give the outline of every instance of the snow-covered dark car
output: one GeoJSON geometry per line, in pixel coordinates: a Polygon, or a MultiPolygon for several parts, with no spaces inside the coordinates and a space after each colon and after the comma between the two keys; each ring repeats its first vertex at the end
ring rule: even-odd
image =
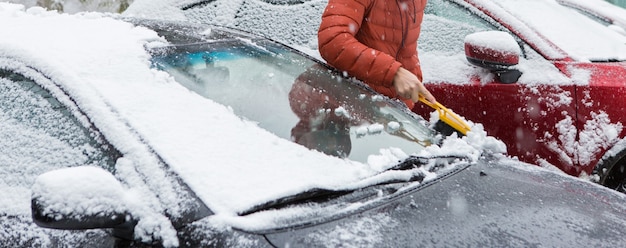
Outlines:
{"type": "MultiPolygon", "coordinates": [[[[508,153],[523,161],[553,169],[557,168],[568,174],[588,179],[619,191],[626,191],[626,129],[623,125],[626,121],[624,96],[626,89],[626,37],[580,13],[551,0],[429,0],[425,11],[418,48],[425,83],[441,103],[470,120],[483,124],[487,133],[503,141],[507,145],[508,153]],[[494,40],[492,35],[484,35],[493,32],[508,33],[514,41],[514,50],[499,51],[499,39],[494,40]],[[481,43],[465,42],[468,35],[481,43]],[[496,53],[472,53],[471,51],[491,51],[496,53]],[[497,53],[510,56],[497,57],[497,53]]],[[[136,0],[126,14],[132,16],[155,16],[195,22],[225,25],[265,35],[317,56],[317,28],[327,0],[254,0],[240,1],[218,0],[157,1],[170,9],[149,7],[154,1],[136,0]]],[[[422,104],[417,104],[413,111],[426,117],[432,109],[422,104]]],[[[588,5],[590,1],[570,1],[588,5]]]]}
{"type": "Polygon", "coordinates": [[[0,3],[0,162],[0,193],[0,244],[9,247],[109,247],[113,246],[216,247],[371,247],[532,246],[583,247],[616,246],[626,243],[626,196],[595,184],[510,159],[503,155],[504,144],[486,135],[478,123],[463,137],[444,137],[429,127],[430,123],[406,109],[401,103],[378,95],[362,84],[295,50],[264,38],[224,28],[180,23],[114,19],[95,13],[64,15],[37,8],[25,10],[18,5],[0,3]]]}

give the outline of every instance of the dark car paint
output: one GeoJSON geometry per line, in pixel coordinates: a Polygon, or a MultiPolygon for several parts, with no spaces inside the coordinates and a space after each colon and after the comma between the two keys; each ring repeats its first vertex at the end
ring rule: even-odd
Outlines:
{"type": "MultiPolygon", "coordinates": [[[[624,195],[606,191],[598,186],[546,171],[523,168],[528,165],[486,159],[453,176],[372,209],[341,219],[310,227],[265,235],[270,242],[279,247],[323,247],[324,245],[310,246],[310,244],[323,244],[327,241],[339,238],[342,231],[349,232],[349,226],[358,225],[368,219],[375,220],[367,223],[370,229],[381,229],[380,237],[372,247],[534,247],[538,246],[559,247],[618,247],[626,243],[624,228],[626,224],[626,206],[619,203],[624,201],[624,195]]],[[[343,240],[342,246],[362,246],[359,240],[343,240]]]]}

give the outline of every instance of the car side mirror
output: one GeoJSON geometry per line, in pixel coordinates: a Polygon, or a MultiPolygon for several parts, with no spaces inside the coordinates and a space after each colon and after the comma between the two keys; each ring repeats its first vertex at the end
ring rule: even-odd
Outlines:
{"type": "Polygon", "coordinates": [[[514,38],[508,33],[500,31],[486,31],[471,34],[466,36],[464,42],[465,54],[468,62],[472,64],[488,70],[495,74],[502,83],[512,83],[517,81],[522,74],[521,72],[513,67],[519,63],[519,58],[521,50],[514,38]]]}
{"type": "Polygon", "coordinates": [[[47,228],[72,230],[79,229],[110,228],[117,228],[130,229],[131,234],[134,226],[130,220],[124,199],[125,192],[120,182],[110,173],[98,167],[90,166],[80,166],[50,171],[37,177],[32,187],[32,196],[31,200],[32,218],[37,225],[47,228]]]}

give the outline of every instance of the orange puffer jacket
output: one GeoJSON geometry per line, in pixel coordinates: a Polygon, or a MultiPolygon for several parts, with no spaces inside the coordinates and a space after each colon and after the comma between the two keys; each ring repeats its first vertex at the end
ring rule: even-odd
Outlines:
{"type": "MultiPolygon", "coordinates": [[[[318,46],[321,56],[331,65],[363,81],[379,92],[393,98],[399,97],[393,87],[392,82],[396,72],[401,66],[415,74],[422,81],[422,76],[417,51],[417,41],[419,36],[426,0],[330,0],[323,14],[320,27],[318,31],[318,46]]],[[[407,107],[412,108],[414,103],[406,99],[407,107]]]]}

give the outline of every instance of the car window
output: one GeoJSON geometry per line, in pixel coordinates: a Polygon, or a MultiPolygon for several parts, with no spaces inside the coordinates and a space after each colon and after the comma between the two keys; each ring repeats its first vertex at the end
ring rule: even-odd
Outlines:
{"type": "Polygon", "coordinates": [[[607,3],[606,5],[600,4],[596,6],[594,1],[594,3],[588,6],[580,5],[576,2],[571,2],[562,0],[557,2],[562,5],[575,10],[581,14],[611,29],[623,35],[626,35],[626,16],[623,16],[626,10],[620,12],[616,11],[622,9],[610,8],[606,7],[615,7],[607,3]]]}
{"type": "Polygon", "coordinates": [[[263,40],[232,39],[226,42],[218,42],[172,47],[166,54],[154,56],[155,66],[173,75],[177,81],[198,94],[232,108],[235,113],[253,122],[282,138],[288,139],[310,148],[333,155],[365,162],[370,154],[380,154],[380,149],[389,148],[399,148],[407,154],[411,154],[434,142],[434,133],[424,125],[425,121],[412,113],[401,103],[388,101],[360,83],[352,82],[335,71],[285,47],[263,40]]]}
{"type": "Polygon", "coordinates": [[[612,24],[611,20],[592,13],[583,9],[579,8],[575,7],[577,6],[565,5],[565,4],[563,5],[573,9],[582,14],[594,20],[595,21],[600,23],[604,25],[604,26],[608,26],[612,24]]]}
{"type": "Polygon", "coordinates": [[[626,8],[626,0],[606,0],[609,2],[615,5],[620,6],[624,8],[626,8]]]}
{"type": "Polygon", "coordinates": [[[464,38],[468,35],[477,32],[493,30],[499,30],[496,26],[477,15],[471,12],[466,8],[450,1],[442,0],[429,0],[425,10],[421,32],[418,44],[418,50],[421,52],[434,52],[450,54],[464,53],[464,38]]]}
{"type": "Polygon", "coordinates": [[[230,27],[265,36],[289,44],[313,47],[317,47],[317,32],[321,19],[322,13],[328,2],[327,0],[271,0],[249,1],[232,1],[202,1],[184,6],[181,8],[184,12],[185,17],[194,21],[222,26],[230,27]]]}
{"type": "MultiPolygon", "coordinates": [[[[0,175],[4,180],[0,180],[1,187],[30,187],[36,176],[50,170],[71,166],[88,165],[95,165],[113,171],[115,161],[119,156],[119,152],[104,143],[94,131],[86,127],[84,123],[75,118],[71,111],[55,98],[49,92],[26,77],[6,70],[0,70],[0,175]]],[[[29,198],[29,194],[19,194],[29,198]]],[[[30,203],[30,198],[24,200],[30,203]]]]}
{"type": "Polygon", "coordinates": [[[501,7],[549,40],[574,59],[580,61],[605,62],[614,62],[626,60],[626,37],[584,16],[578,12],[572,10],[553,1],[528,0],[524,1],[508,0],[501,0],[493,2],[501,7]]]}

